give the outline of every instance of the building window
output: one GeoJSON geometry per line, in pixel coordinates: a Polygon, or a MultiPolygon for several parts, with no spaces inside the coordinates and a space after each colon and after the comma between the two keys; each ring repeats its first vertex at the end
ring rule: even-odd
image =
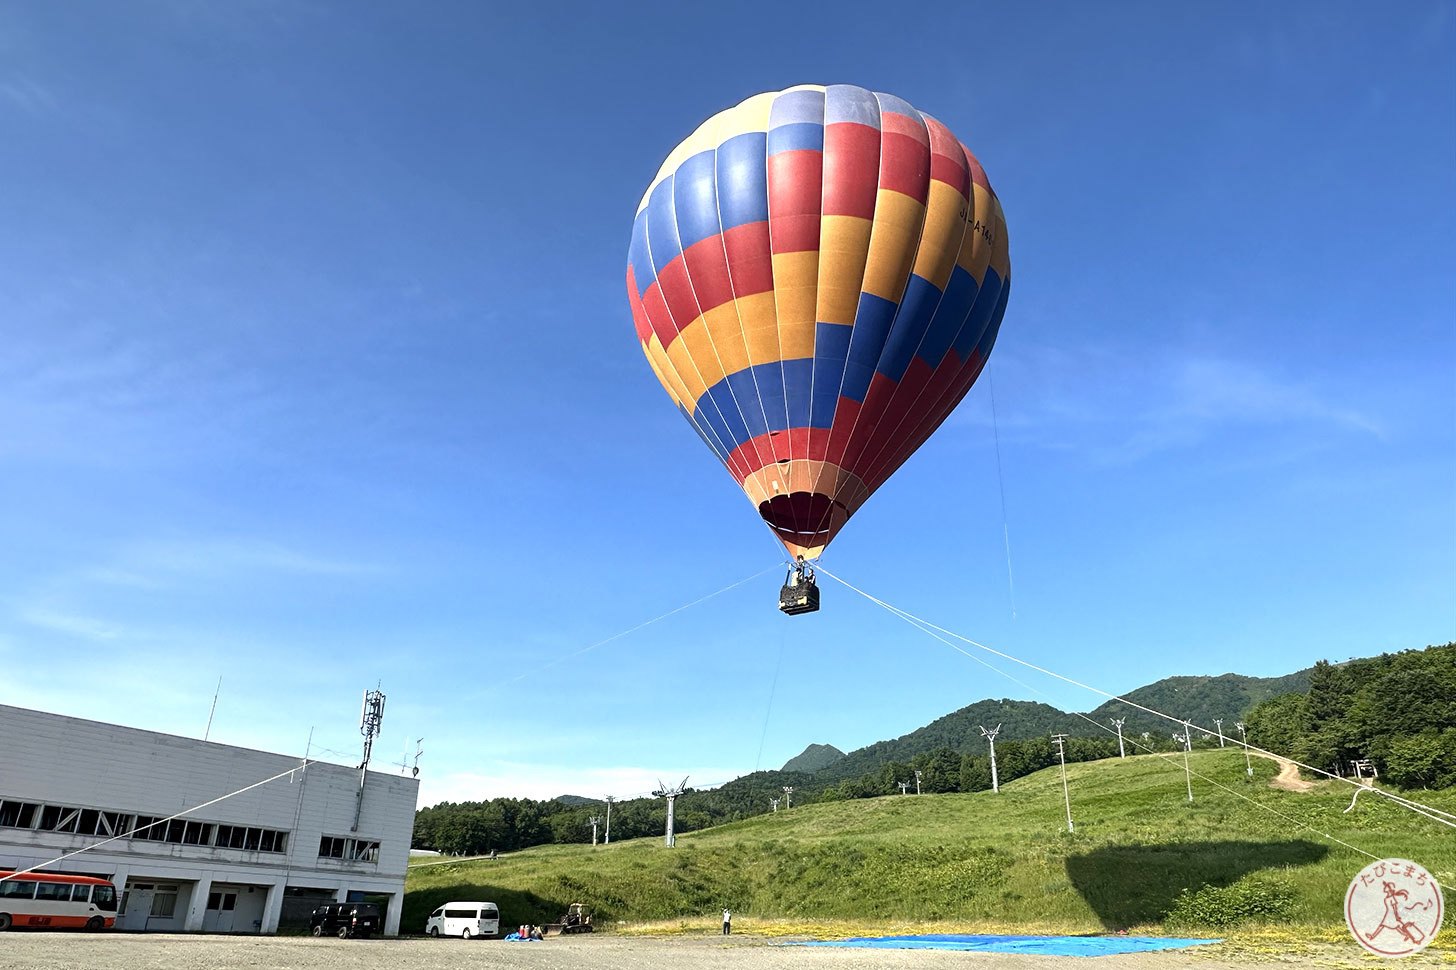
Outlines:
{"type": "Polygon", "coordinates": [[[166,892],[158,891],[153,898],[150,916],[157,918],[170,918],[174,916],[178,892],[166,892]]]}
{"type": "Polygon", "coordinates": [[[369,840],[340,837],[322,836],[320,844],[319,857],[354,861],[377,862],[380,844],[377,840],[369,840]]]}
{"type": "Polygon", "coordinates": [[[0,827],[29,828],[34,827],[36,816],[40,807],[39,803],[31,803],[14,800],[0,800],[0,827]]]}

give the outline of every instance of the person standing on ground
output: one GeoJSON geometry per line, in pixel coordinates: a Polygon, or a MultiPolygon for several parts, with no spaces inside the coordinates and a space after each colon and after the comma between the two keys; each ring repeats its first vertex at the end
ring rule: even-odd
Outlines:
{"type": "Polygon", "coordinates": [[[729,909],[725,908],[722,913],[722,935],[726,936],[731,934],[731,913],[729,909]]]}

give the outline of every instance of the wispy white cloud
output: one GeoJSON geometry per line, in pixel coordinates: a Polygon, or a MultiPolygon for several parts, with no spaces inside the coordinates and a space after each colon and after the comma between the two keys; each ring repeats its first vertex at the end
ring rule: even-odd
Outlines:
{"type": "Polygon", "coordinates": [[[58,101],[52,90],[29,77],[16,75],[0,82],[0,101],[6,102],[30,115],[41,115],[56,110],[58,101]]]}
{"type": "MultiPolygon", "coordinates": [[[[1031,346],[995,359],[1000,372],[997,419],[1002,432],[1045,447],[1093,452],[1097,460],[1114,463],[1133,461],[1167,450],[1194,446],[1226,431],[1256,429],[1313,436],[1318,432],[1383,437],[1386,430],[1379,420],[1342,400],[1340,393],[1316,377],[1290,374],[1253,361],[1202,353],[1168,353],[1160,359],[1121,354],[1109,347],[1055,348],[1031,346]]],[[[990,408],[964,407],[956,420],[966,423],[989,424],[990,408]]]]}

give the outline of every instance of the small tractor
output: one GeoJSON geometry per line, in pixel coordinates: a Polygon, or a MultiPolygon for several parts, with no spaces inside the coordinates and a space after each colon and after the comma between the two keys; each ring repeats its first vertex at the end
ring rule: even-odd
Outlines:
{"type": "Polygon", "coordinates": [[[546,924],[543,936],[552,936],[564,934],[589,933],[594,931],[591,910],[587,905],[579,902],[573,902],[557,923],[546,924]]]}

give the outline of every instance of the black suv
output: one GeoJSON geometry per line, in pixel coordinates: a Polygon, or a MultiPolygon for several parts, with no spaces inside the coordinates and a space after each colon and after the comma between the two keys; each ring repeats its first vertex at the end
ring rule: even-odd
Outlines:
{"type": "Polygon", "coordinates": [[[371,903],[335,903],[318,907],[313,913],[310,920],[311,933],[316,937],[331,934],[344,938],[355,937],[366,938],[381,930],[382,924],[378,906],[371,903]]]}

